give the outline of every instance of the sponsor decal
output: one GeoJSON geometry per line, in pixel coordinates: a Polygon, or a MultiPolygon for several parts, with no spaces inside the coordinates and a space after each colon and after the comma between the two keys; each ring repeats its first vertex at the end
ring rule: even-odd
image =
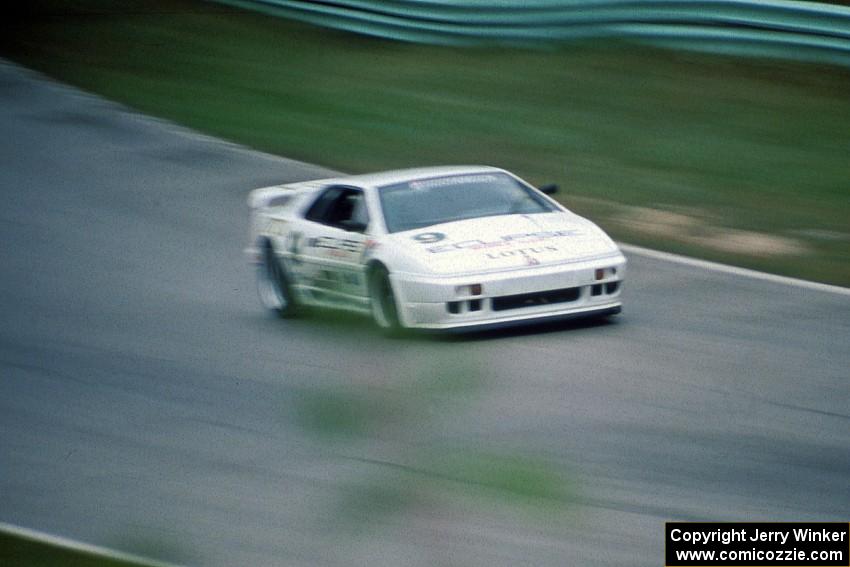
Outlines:
{"type": "Polygon", "coordinates": [[[555,238],[570,237],[582,235],[583,231],[576,229],[558,230],[520,233],[505,235],[493,240],[489,241],[478,239],[474,239],[439,245],[426,249],[431,253],[441,253],[457,251],[482,250],[487,250],[507,246],[514,244],[532,244],[541,242],[555,238]]]}
{"type": "Polygon", "coordinates": [[[434,188],[461,184],[480,183],[490,183],[499,180],[495,175],[485,174],[468,175],[445,177],[420,181],[414,181],[409,183],[410,187],[415,190],[434,188]]]}
{"type": "Polygon", "coordinates": [[[307,240],[307,246],[313,248],[318,248],[333,251],[339,251],[343,253],[350,252],[358,253],[362,250],[363,244],[356,240],[335,238],[331,237],[322,236],[320,237],[312,237],[307,240]]]}
{"type": "MultiPolygon", "coordinates": [[[[548,245],[547,246],[526,248],[513,250],[509,250],[490,252],[486,253],[486,257],[492,259],[496,259],[508,257],[523,256],[530,260],[532,255],[536,255],[543,254],[547,252],[555,252],[559,250],[556,246],[548,245]]],[[[534,263],[540,263],[535,259],[534,263]]]]}

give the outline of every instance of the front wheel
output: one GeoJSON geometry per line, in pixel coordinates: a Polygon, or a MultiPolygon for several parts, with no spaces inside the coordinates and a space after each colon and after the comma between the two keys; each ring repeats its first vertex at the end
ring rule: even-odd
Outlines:
{"type": "Polygon", "coordinates": [[[385,267],[378,267],[373,270],[369,279],[369,289],[372,317],[376,325],[384,332],[388,334],[396,334],[401,330],[401,326],[396,302],[388,272],[385,267]]]}
{"type": "Polygon", "coordinates": [[[288,277],[280,261],[276,256],[271,245],[267,245],[264,249],[262,262],[258,268],[257,280],[258,292],[261,302],[264,306],[284,318],[291,317],[297,314],[298,306],[291,289],[288,277]]]}

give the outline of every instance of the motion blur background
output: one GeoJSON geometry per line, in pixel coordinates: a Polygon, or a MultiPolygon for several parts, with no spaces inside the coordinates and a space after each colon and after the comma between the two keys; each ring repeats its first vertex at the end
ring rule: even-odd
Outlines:
{"type": "MultiPolygon", "coordinates": [[[[0,69],[1,158],[0,283],[0,520],[152,557],[193,565],[661,565],[664,520],[845,520],[850,505],[849,308],[846,291],[814,291],[631,255],[624,316],[611,324],[579,323],[452,339],[384,339],[357,318],[317,314],[297,321],[275,321],[260,310],[242,253],[248,231],[245,195],[255,187],[350,172],[433,164],[482,163],[505,167],[536,183],[559,182],[562,202],[627,242],[831,284],[850,285],[850,7],[806,2],[430,2],[204,2],[192,0],[35,0],[0,23],[0,69]],[[198,131],[274,154],[281,159],[199,136],[198,131]],[[98,96],[56,86],[18,64],[98,96]]],[[[0,535],[0,564],[33,565],[46,550],[0,535]]],[[[53,556],[43,561],[68,566],[68,556],[53,556]]]]}
{"type": "Polygon", "coordinates": [[[484,163],[508,168],[537,183],[558,182],[563,186],[562,201],[625,241],[829,283],[850,284],[850,200],[846,195],[850,140],[850,7],[809,2],[632,2],[541,0],[534,2],[301,2],[97,1],[40,1],[23,4],[23,15],[3,23],[2,54],[48,74],[158,116],[270,152],[350,172],[447,163],[484,163]],[[335,27],[315,27],[267,14],[292,16],[335,27]],[[743,54],[754,57],[706,55],[694,50],[743,54]],[[229,3],[264,9],[259,14],[231,7],[229,3]],[[337,27],[367,32],[373,36],[337,31],[337,27]]]}

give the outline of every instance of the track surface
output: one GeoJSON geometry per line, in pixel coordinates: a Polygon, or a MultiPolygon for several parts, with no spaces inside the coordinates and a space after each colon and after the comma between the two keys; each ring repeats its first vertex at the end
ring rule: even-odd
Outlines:
{"type": "Polygon", "coordinates": [[[0,521],[197,565],[517,565],[660,565],[664,520],[847,520],[850,509],[850,305],[849,297],[743,278],[632,256],[624,315],[613,324],[559,326],[449,340],[386,340],[357,320],[321,316],[292,321],[273,320],[260,309],[242,252],[247,232],[246,192],[255,186],[320,177],[320,168],[264,156],[128,113],[115,105],[39,79],[11,65],[0,65],[0,191],[0,313],[0,521]],[[358,535],[329,528],[347,485],[384,474],[379,463],[436,439],[457,445],[539,454],[570,471],[579,501],[563,525],[523,524],[461,506],[402,512],[358,535]],[[415,434],[390,428],[362,441],[327,443],[305,434],[292,421],[292,401],[309,388],[330,387],[413,396],[412,375],[435,370],[451,373],[451,360],[476,365],[483,379],[478,391],[456,404],[443,405],[438,418],[415,434]]]}

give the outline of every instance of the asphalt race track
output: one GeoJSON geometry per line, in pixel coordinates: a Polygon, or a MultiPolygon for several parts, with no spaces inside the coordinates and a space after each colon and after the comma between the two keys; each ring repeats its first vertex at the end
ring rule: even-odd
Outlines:
{"type": "Polygon", "coordinates": [[[632,255],[623,315],[610,324],[570,324],[452,339],[385,339],[359,319],[321,315],[283,322],[262,312],[242,250],[247,244],[246,192],[255,187],[324,176],[321,168],[252,152],[129,112],[116,105],[51,82],[9,64],[0,64],[0,266],[0,521],[190,565],[229,566],[300,565],[662,565],[664,520],[847,521],[850,501],[850,296],[731,275],[632,255]],[[516,521],[444,494],[449,503],[392,512],[360,531],[339,527],[340,501],[354,487],[441,443],[458,448],[533,455],[568,471],[574,494],[570,510],[556,522],[516,521]],[[456,367],[478,369],[479,383],[473,390],[438,402],[422,395],[421,406],[437,416],[418,427],[384,425],[376,432],[342,441],[315,437],[292,416],[303,392],[337,388],[356,395],[419,397],[414,382],[423,372],[450,375],[456,367]]]}

